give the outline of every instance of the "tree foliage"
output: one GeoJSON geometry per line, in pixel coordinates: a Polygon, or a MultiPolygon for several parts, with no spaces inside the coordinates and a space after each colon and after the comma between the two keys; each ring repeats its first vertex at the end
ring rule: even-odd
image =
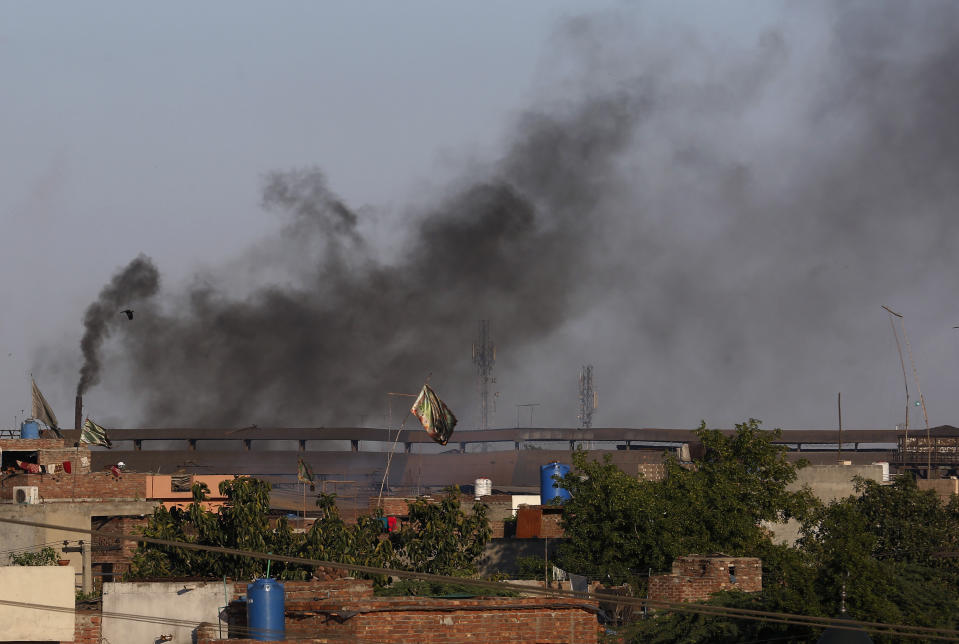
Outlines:
{"type": "Polygon", "coordinates": [[[409,518],[403,528],[391,536],[396,552],[396,560],[406,569],[425,573],[455,576],[468,576],[476,573],[475,562],[488,542],[491,534],[486,505],[475,503],[469,515],[463,511],[458,490],[453,487],[439,503],[432,503],[420,498],[409,505],[409,518]]]}
{"type": "MultiPolygon", "coordinates": [[[[361,516],[355,525],[347,525],[339,514],[334,495],[319,494],[316,501],[319,515],[306,534],[296,534],[282,516],[271,525],[269,517],[269,483],[248,477],[237,477],[220,483],[220,491],[227,501],[216,513],[203,507],[210,491],[204,484],[193,486],[193,501],[186,509],[157,507],[142,532],[145,536],[235,549],[386,568],[399,568],[443,574],[464,575],[475,572],[474,561],[488,541],[490,529],[485,506],[477,505],[469,516],[462,511],[458,495],[451,493],[435,505],[419,499],[409,506],[410,519],[400,532],[385,535],[378,515],[361,516]]],[[[267,564],[265,560],[154,544],[142,544],[133,556],[129,578],[183,576],[243,579],[265,576],[267,564]]],[[[312,575],[312,567],[272,561],[270,574],[281,579],[304,579],[312,575]]],[[[382,584],[386,577],[376,579],[382,584]]]]}
{"type": "Polygon", "coordinates": [[[856,619],[955,629],[959,622],[959,567],[955,558],[936,556],[943,552],[955,552],[959,546],[959,500],[955,496],[945,505],[935,492],[919,490],[911,474],[903,474],[888,485],[861,479],[857,481],[857,495],[835,501],[819,509],[803,525],[799,547],[808,553],[817,570],[816,589],[819,596],[838,598],[845,585],[848,613],[856,619]]]}
{"type": "MultiPolygon", "coordinates": [[[[718,552],[763,559],[763,591],[755,593],[723,592],[713,595],[709,604],[817,616],[838,616],[843,588],[849,617],[866,621],[946,628],[959,627],[959,560],[939,553],[959,551],[959,496],[945,505],[933,491],[920,491],[911,475],[900,475],[890,484],[858,479],[854,495],[824,505],[814,500],[808,491],[790,491],[788,487],[796,478],[796,466],[786,461],[784,448],[771,444],[777,433],[760,432],[757,421],[748,421],[729,437],[702,427],[697,431],[705,449],[702,458],[687,466],[668,457],[663,481],[638,480],[607,462],[590,461],[584,453],[574,454],[575,471],[561,483],[573,493],[565,512],[567,542],[560,550],[562,568],[619,583],[630,579],[641,594],[646,574],[668,571],[673,558],[686,554],[718,552]],[[794,546],[774,545],[762,523],[798,517],[802,536],[794,546]]],[[[816,642],[821,630],[802,626],[661,611],[654,618],[634,622],[618,636],[633,642],[712,642],[777,641],[816,642]]],[[[893,641],[873,635],[876,642],[893,641]]]]}
{"type": "Polygon", "coordinates": [[[23,566],[49,566],[58,565],[59,556],[54,548],[47,546],[35,552],[30,552],[10,553],[9,558],[12,565],[23,566]]]}
{"type": "Polygon", "coordinates": [[[796,479],[796,466],[786,459],[786,447],[772,444],[779,432],[762,432],[756,419],[739,425],[731,437],[702,425],[696,432],[704,447],[704,456],[688,466],[667,455],[663,481],[643,480],[627,475],[609,461],[595,462],[584,451],[573,454],[574,470],[560,483],[572,493],[563,517],[567,540],[560,548],[561,565],[569,570],[618,583],[629,580],[640,581],[650,572],[667,571],[675,557],[691,553],[723,552],[732,555],[745,555],[768,543],[768,535],[760,523],[804,515],[813,500],[807,492],[792,492],[786,487],[796,479]]]}

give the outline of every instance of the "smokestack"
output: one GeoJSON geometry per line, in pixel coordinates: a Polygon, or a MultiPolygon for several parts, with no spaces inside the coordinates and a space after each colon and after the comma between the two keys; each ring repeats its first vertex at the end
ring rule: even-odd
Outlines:
{"type": "Polygon", "coordinates": [[[75,430],[81,430],[82,408],[82,396],[78,395],[75,401],[75,430]]]}

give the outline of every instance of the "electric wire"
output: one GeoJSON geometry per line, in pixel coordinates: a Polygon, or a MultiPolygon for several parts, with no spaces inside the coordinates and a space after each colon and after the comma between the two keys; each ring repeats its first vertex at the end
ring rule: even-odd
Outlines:
{"type": "MultiPolygon", "coordinates": [[[[216,623],[207,621],[188,620],[166,617],[147,615],[140,613],[126,613],[111,611],[99,611],[95,613],[104,620],[110,619],[148,623],[153,623],[168,626],[194,628],[204,625],[209,625],[216,629],[220,626],[216,623]]],[[[244,635],[283,636],[283,640],[310,639],[316,639],[316,635],[300,634],[286,634],[276,630],[255,628],[237,625],[227,625],[232,635],[244,635]]],[[[0,599],[0,605],[29,610],[39,610],[72,614],[76,612],[74,606],[61,606],[0,599]]],[[[332,639],[349,639],[349,641],[361,641],[349,634],[324,634],[322,637],[332,639]]]]}
{"type": "MultiPolygon", "coordinates": [[[[0,551],[0,556],[14,554],[20,554],[22,553],[41,550],[46,547],[59,546],[63,545],[65,540],[62,539],[39,544],[6,550],[0,551]]],[[[70,540],[71,543],[78,543],[78,540],[70,540]]]]}
{"type": "MultiPolygon", "coordinates": [[[[703,604],[672,602],[601,593],[587,593],[532,587],[505,583],[400,570],[250,551],[113,532],[99,531],[100,535],[131,541],[245,557],[269,561],[276,561],[314,567],[324,567],[375,575],[414,579],[436,583],[453,584],[499,591],[505,590],[524,593],[584,600],[595,600],[623,605],[657,608],[677,612],[685,612],[722,617],[822,628],[831,627],[846,630],[861,630],[878,634],[909,638],[927,638],[959,642],[959,630],[822,617],[703,604]]],[[[97,532],[91,529],[6,518],[0,518],[0,523],[5,523],[87,534],[97,532]]]]}

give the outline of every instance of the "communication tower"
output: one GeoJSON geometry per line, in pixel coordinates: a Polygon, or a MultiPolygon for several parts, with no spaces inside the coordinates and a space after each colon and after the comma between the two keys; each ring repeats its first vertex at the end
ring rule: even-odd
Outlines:
{"type": "Polygon", "coordinates": [[[579,395],[580,411],[578,417],[581,429],[589,429],[592,425],[592,417],[598,406],[598,395],[593,386],[593,365],[586,365],[582,367],[579,379],[579,395]]]}
{"type": "Polygon", "coordinates": [[[492,375],[496,357],[496,350],[490,335],[490,325],[489,320],[480,320],[477,342],[473,344],[472,353],[472,359],[476,370],[481,404],[480,429],[488,429],[490,402],[490,384],[496,382],[492,375]]]}

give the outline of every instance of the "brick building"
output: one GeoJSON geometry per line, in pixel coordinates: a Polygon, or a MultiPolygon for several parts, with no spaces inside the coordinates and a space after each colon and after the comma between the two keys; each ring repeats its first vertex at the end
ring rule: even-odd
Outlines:
{"type": "MultiPolygon", "coordinates": [[[[333,572],[324,579],[307,582],[284,582],[286,641],[421,642],[452,644],[495,641],[505,643],[536,642],[544,644],[590,644],[598,641],[597,602],[559,598],[478,597],[450,599],[427,597],[375,597],[371,581],[343,578],[333,572]]],[[[151,604],[150,615],[142,619],[145,629],[161,633],[186,628],[190,631],[182,635],[202,644],[242,644],[255,642],[242,636],[246,634],[246,582],[229,582],[230,601],[226,611],[214,610],[207,621],[176,627],[165,623],[182,615],[175,601],[189,601],[161,589],[171,584],[156,583],[158,600],[151,604]],[[218,623],[221,616],[228,618],[228,624],[218,623]],[[226,640],[226,629],[233,637],[226,640]]],[[[102,617],[98,610],[77,611],[74,644],[97,644],[110,628],[109,620],[118,620],[118,626],[125,624],[122,619],[129,609],[102,617]]],[[[151,586],[140,582],[139,587],[151,586]]]]}
{"type": "MultiPolygon", "coordinates": [[[[233,475],[159,475],[129,471],[115,467],[102,471],[91,471],[91,450],[84,444],[67,445],[65,439],[51,438],[0,440],[0,518],[10,519],[105,532],[130,532],[143,525],[156,506],[183,506],[192,501],[192,484],[204,482],[211,491],[209,500],[203,504],[214,511],[226,500],[218,491],[219,483],[233,475]]],[[[71,531],[6,524],[4,528],[5,546],[10,551],[27,551],[51,544],[75,570],[78,587],[89,593],[97,579],[112,581],[128,569],[136,543],[96,534],[90,536],[71,531]]]]}
{"type": "Polygon", "coordinates": [[[649,581],[649,599],[674,602],[693,602],[706,600],[713,594],[720,591],[736,590],[744,592],[757,592],[762,590],[762,565],[760,559],[749,557],[730,557],[722,554],[700,555],[695,554],[677,558],[673,561],[671,573],[652,576],[649,581]]]}

